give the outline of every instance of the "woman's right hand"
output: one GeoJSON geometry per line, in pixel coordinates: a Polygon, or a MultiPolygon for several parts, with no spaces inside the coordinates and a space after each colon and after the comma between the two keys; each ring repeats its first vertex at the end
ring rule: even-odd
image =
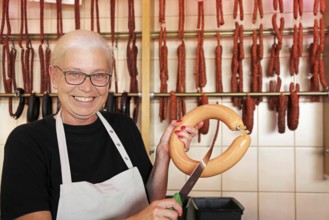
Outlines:
{"type": "Polygon", "coordinates": [[[156,220],[165,219],[169,219],[173,220],[179,218],[177,217],[182,216],[182,208],[178,202],[175,199],[171,198],[167,198],[169,199],[157,200],[153,202],[147,207],[140,212],[135,215],[128,218],[125,220],[144,220],[146,219],[151,220],[158,219],[156,220]]]}

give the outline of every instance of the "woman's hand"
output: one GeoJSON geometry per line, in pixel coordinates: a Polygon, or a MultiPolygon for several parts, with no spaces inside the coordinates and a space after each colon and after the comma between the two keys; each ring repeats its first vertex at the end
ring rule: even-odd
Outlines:
{"type": "MultiPolygon", "coordinates": [[[[169,144],[170,137],[173,131],[177,126],[181,125],[181,120],[173,120],[168,126],[164,132],[157,147],[154,165],[146,185],[150,201],[157,201],[161,199],[165,198],[166,193],[167,189],[168,177],[169,165],[170,161],[169,144]]],[[[193,137],[197,135],[198,129],[202,127],[203,123],[204,122],[200,122],[199,124],[193,127],[189,126],[182,126],[182,129],[173,135],[178,135],[180,139],[184,144],[186,150],[188,150],[191,141],[193,137]]]]}
{"type": "MultiPolygon", "coordinates": [[[[169,157],[169,143],[170,137],[174,129],[181,124],[181,120],[172,120],[164,132],[160,140],[159,144],[157,148],[157,156],[165,156],[169,157]]],[[[198,135],[198,129],[199,129],[203,126],[203,122],[199,122],[195,127],[189,126],[184,126],[183,124],[180,131],[177,130],[175,133],[184,144],[185,150],[188,151],[190,146],[190,144],[194,136],[198,135]]]]}
{"type": "Polygon", "coordinates": [[[176,219],[180,216],[182,216],[182,208],[176,200],[172,198],[168,199],[158,200],[153,202],[147,207],[140,212],[135,215],[128,218],[125,220],[137,220],[141,219],[142,220],[146,219],[150,220],[157,219],[176,219]]]}

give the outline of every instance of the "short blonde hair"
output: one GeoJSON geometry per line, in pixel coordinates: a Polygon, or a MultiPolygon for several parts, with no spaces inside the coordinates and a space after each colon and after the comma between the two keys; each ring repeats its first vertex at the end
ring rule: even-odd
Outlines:
{"type": "Polygon", "coordinates": [[[106,41],[102,36],[95,32],[86,30],[77,30],[66,33],[62,36],[57,42],[52,52],[51,57],[51,65],[55,66],[58,65],[65,52],[71,48],[99,48],[103,49],[104,53],[107,57],[108,62],[108,66],[111,67],[112,63],[112,51],[110,47],[106,41]]]}

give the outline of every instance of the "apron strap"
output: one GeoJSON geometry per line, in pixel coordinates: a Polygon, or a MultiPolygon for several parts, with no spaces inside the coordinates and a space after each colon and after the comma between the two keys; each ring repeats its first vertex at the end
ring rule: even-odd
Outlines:
{"type": "MultiPolygon", "coordinates": [[[[61,110],[59,110],[58,115],[56,119],[56,126],[57,138],[59,150],[61,167],[62,177],[63,184],[71,183],[72,181],[70,166],[67,148],[67,144],[65,135],[64,128],[61,116],[61,110]]],[[[131,161],[124,147],[119,138],[115,132],[106,119],[102,116],[100,112],[97,112],[97,114],[104,126],[114,143],[114,144],[119,152],[125,163],[128,168],[128,169],[133,168],[132,162],[131,161]]]]}
{"type": "Polygon", "coordinates": [[[61,116],[61,110],[59,110],[58,115],[58,116],[56,119],[56,126],[57,138],[59,150],[61,167],[62,177],[63,184],[71,183],[72,182],[71,175],[69,160],[67,148],[66,139],[64,131],[64,128],[61,116]]]}
{"type": "Polygon", "coordinates": [[[107,131],[114,143],[116,147],[124,161],[128,168],[129,169],[133,167],[132,163],[122,143],[117,135],[111,126],[108,122],[102,115],[100,112],[97,112],[97,114],[100,119],[105,127],[107,131]]]}

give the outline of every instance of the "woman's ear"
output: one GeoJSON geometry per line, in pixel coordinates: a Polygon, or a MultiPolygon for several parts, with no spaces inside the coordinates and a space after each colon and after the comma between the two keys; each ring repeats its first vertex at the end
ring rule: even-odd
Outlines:
{"type": "Polygon", "coordinates": [[[54,89],[57,89],[56,80],[56,73],[55,69],[53,65],[50,65],[49,68],[49,73],[51,82],[54,89]]]}

